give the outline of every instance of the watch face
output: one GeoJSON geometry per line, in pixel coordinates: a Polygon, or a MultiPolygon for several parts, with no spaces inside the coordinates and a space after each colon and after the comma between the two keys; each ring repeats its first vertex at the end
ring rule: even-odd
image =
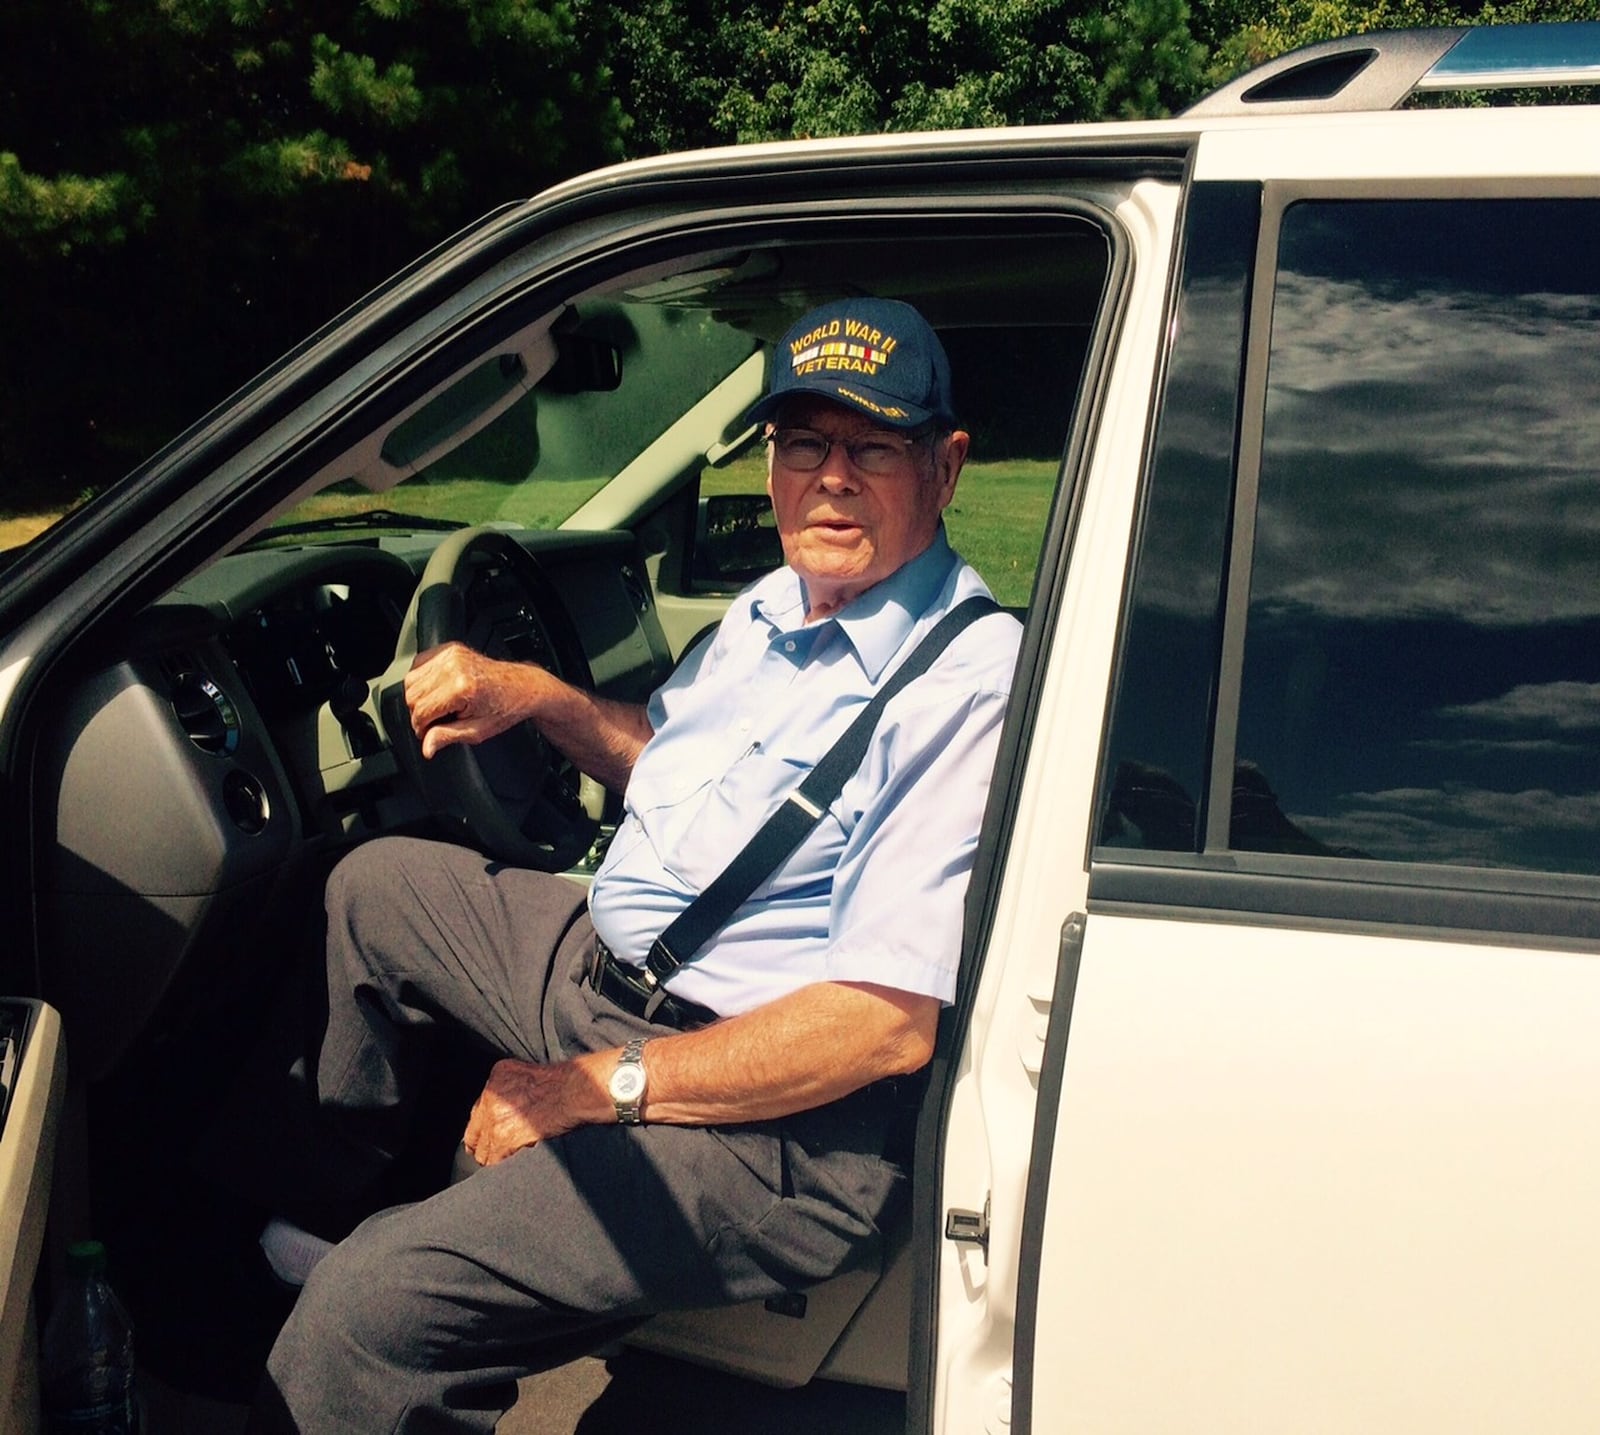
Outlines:
{"type": "Polygon", "coordinates": [[[610,1094],[615,1101],[622,1102],[634,1101],[643,1093],[645,1086],[645,1077],[642,1068],[636,1065],[630,1064],[619,1067],[613,1074],[610,1081],[610,1094]]]}

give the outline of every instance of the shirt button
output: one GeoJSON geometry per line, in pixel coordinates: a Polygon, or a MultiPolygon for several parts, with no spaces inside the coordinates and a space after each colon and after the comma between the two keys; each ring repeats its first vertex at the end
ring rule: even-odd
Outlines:
{"type": "Polygon", "coordinates": [[[786,641],[784,646],[786,652],[793,653],[796,649],[796,642],[792,639],[786,641]]]}

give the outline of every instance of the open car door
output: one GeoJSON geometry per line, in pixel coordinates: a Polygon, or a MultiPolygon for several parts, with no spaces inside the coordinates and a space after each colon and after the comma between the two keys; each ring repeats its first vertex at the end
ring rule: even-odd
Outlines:
{"type": "Polygon", "coordinates": [[[38,1001],[0,997],[0,1435],[24,1435],[38,1428],[37,1324],[33,1298],[54,1166],[56,1138],[65,1090],[65,1058],[60,1019],[54,1009],[38,1001]]]}

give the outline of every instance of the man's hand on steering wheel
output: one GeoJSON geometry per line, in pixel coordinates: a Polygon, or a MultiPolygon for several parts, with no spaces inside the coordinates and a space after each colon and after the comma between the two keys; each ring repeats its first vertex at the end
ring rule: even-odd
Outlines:
{"type": "Polygon", "coordinates": [[[553,680],[544,670],[525,664],[491,658],[454,640],[419,653],[404,680],[405,699],[424,759],[431,759],[442,749],[457,742],[476,746],[531,718],[540,689],[553,680]]]}
{"type": "Polygon", "coordinates": [[[436,548],[423,573],[397,638],[395,657],[376,686],[381,722],[396,759],[432,811],[452,833],[502,862],[562,871],[582,859],[598,829],[605,794],[527,718],[540,707],[540,697],[586,692],[593,684],[582,642],[558,594],[529,553],[505,531],[479,528],[450,533],[436,548]]]}

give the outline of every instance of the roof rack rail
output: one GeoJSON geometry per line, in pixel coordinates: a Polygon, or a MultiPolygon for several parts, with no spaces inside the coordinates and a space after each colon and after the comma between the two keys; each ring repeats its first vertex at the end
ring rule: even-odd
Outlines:
{"type": "Polygon", "coordinates": [[[1266,63],[1229,82],[1184,111],[1186,117],[1393,110],[1417,92],[1600,84],[1600,22],[1568,22],[1378,31],[1304,47],[1266,63]]]}

